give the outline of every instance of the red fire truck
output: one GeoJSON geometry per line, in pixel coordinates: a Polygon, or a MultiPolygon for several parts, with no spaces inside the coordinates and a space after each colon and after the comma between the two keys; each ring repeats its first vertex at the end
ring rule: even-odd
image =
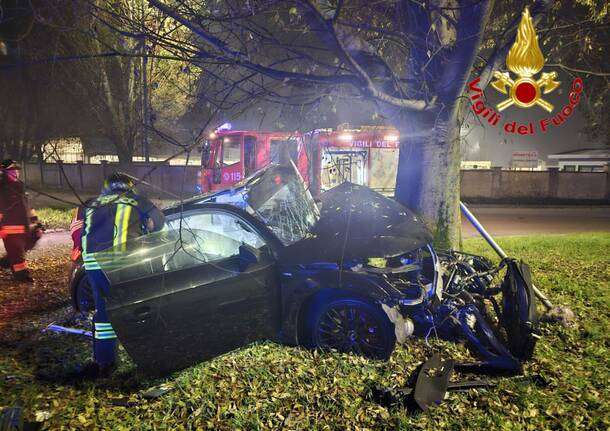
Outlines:
{"type": "Polygon", "coordinates": [[[359,129],[344,129],[339,130],[323,129],[305,133],[234,131],[223,130],[210,134],[204,141],[202,147],[202,169],[200,173],[201,192],[221,190],[227,188],[270,163],[282,163],[292,159],[315,195],[345,181],[368,186],[387,194],[393,193],[398,159],[399,136],[397,130],[384,127],[363,127],[359,129]]]}

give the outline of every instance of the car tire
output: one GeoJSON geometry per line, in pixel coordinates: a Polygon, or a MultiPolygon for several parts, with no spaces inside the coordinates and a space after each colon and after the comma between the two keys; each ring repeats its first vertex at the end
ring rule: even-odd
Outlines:
{"type": "Polygon", "coordinates": [[[372,359],[389,359],[396,345],[395,328],[383,311],[380,306],[373,304],[361,299],[349,298],[340,298],[330,299],[322,297],[312,304],[309,317],[310,345],[314,348],[359,354],[372,359]]]}
{"type": "Polygon", "coordinates": [[[95,310],[93,292],[85,272],[83,273],[73,285],[72,298],[74,309],[81,314],[85,315],[95,310]]]}

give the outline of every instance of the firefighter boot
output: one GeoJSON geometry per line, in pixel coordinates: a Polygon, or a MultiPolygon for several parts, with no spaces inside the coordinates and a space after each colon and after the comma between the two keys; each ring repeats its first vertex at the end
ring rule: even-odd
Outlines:
{"type": "Polygon", "coordinates": [[[33,280],[30,274],[28,269],[23,269],[25,270],[15,271],[13,274],[14,279],[18,282],[33,283],[33,280]]]}
{"type": "Polygon", "coordinates": [[[0,259],[0,267],[1,269],[10,270],[11,266],[8,256],[7,257],[6,255],[1,258],[0,259]]]}

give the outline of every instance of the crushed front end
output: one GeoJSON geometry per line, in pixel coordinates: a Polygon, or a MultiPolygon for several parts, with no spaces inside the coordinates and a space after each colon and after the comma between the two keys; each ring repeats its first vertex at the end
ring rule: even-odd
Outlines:
{"type": "Polygon", "coordinates": [[[486,258],[456,251],[438,253],[429,245],[399,256],[387,259],[369,259],[367,263],[357,270],[378,275],[401,294],[395,304],[383,304],[384,311],[396,326],[397,341],[404,342],[409,334],[425,338],[434,336],[448,340],[466,342],[468,346],[482,361],[479,365],[500,370],[515,371],[521,369],[521,363],[531,358],[539,335],[538,317],[529,268],[526,264],[510,259],[504,259],[496,267],[486,258]]]}

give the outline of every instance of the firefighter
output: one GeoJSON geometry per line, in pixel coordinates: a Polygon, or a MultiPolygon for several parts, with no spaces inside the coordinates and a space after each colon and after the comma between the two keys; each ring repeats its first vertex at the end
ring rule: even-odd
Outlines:
{"type": "Polygon", "coordinates": [[[93,322],[93,353],[95,362],[89,364],[77,371],[74,377],[86,378],[107,377],[115,367],[117,338],[106,312],[105,298],[109,293],[110,284],[102,269],[119,261],[118,255],[125,250],[126,242],[130,239],[162,229],[165,223],[163,213],[148,200],[136,194],[134,178],[121,172],[110,175],[105,181],[100,196],[87,204],[83,211],[84,221],[82,229],[81,247],[84,266],[94,295],[95,311],[93,322]]]}
{"type": "Polygon", "coordinates": [[[42,235],[43,230],[34,211],[30,208],[24,186],[19,179],[20,166],[14,161],[6,158],[0,165],[0,234],[7,254],[0,261],[1,267],[12,271],[15,281],[32,283],[32,280],[25,257],[26,252],[33,248],[42,235]]]}

